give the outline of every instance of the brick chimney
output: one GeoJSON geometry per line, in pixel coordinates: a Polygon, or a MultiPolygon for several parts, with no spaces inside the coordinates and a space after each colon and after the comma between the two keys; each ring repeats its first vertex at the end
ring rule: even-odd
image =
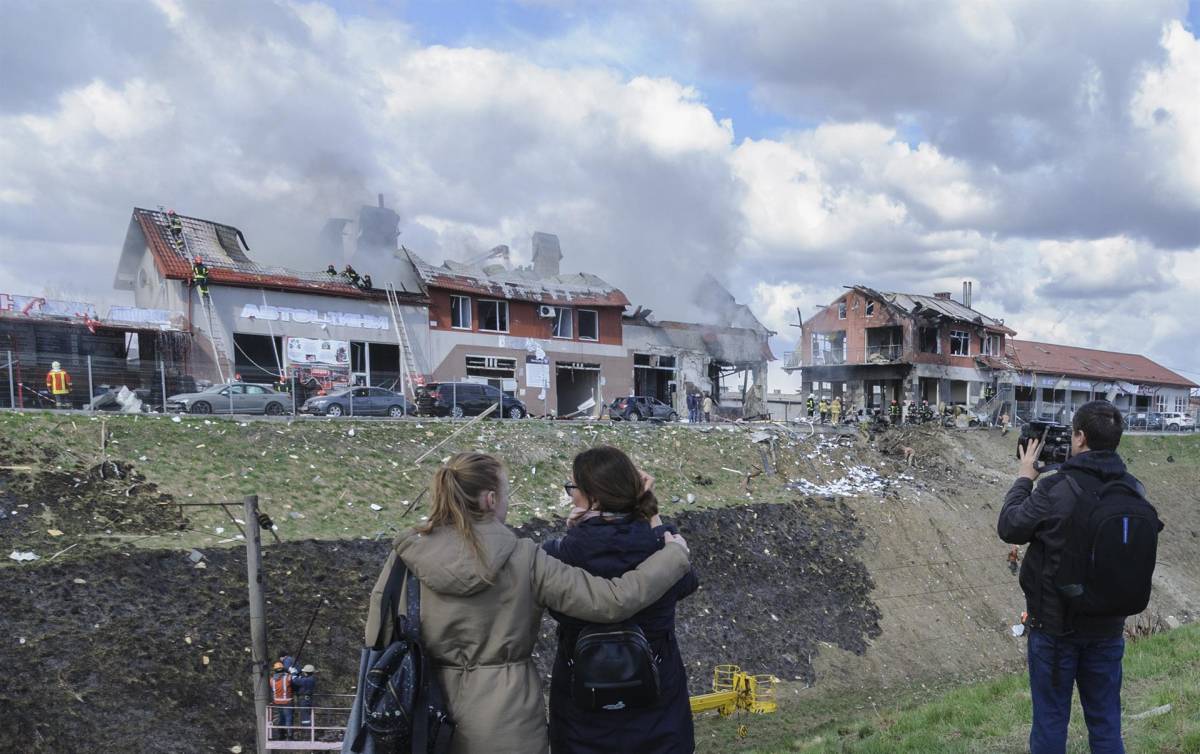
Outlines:
{"type": "Polygon", "coordinates": [[[532,258],[534,271],[542,280],[558,276],[560,272],[560,264],[562,257],[559,240],[556,235],[538,231],[533,233],[532,240],[533,253],[532,258]]]}
{"type": "Polygon", "coordinates": [[[952,296],[951,292],[934,292],[934,298],[942,300],[951,300],[952,296]]]}

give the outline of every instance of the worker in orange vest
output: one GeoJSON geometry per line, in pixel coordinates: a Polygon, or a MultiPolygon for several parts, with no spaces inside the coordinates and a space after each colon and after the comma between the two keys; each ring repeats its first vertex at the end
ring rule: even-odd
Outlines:
{"type": "Polygon", "coordinates": [[[46,386],[53,396],[55,408],[70,408],[69,396],[71,385],[70,375],[62,369],[59,361],[53,361],[51,370],[46,375],[46,386]]]}
{"type": "Polygon", "coordinates": [[[273,673],[270,680],[274,713],[274,724],[271,730],[272,738],[278,740],[286,740],[290,738],[290,729],[293,723],[293,681],[291,673],[286,670],[282,662],[278,661],[273,664],[273,673]]]}

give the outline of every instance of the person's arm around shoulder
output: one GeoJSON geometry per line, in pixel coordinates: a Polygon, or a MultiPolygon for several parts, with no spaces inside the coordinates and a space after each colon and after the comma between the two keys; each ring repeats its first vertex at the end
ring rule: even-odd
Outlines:
{"type": "MultiPolygon", "coordinates": [[[[694,567],[690,567],[687,574],[676,583],[672,590],[673,597],[676,601],[686,598],[697,590],[700,584],[699,577],[694,567]]],[[[651,521],[652,531],[657,536],[663,536],[668,532],[672,534],[678,534],[676,527],[670,524],[664,524],[660,516],[656,514],[651,521]]]]}
{"type": "Polygon", "coordinates": [[[637,568],[611,580],[593,576],[581,568],[570,566],[550,556],[539,547],[535,550],[531,574],[535,600],[539,604],[577,619],[597,623],[613,623],[625,620],[656,601],[687,573],[690,568],[686,544],[682,537],[667,534],[665,546],[640,564],[637,568]]]}

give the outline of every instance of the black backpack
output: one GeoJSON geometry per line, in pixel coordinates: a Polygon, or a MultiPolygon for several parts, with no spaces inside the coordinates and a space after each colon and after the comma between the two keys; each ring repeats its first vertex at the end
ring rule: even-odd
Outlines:
{"type": "Polygon", "coordinates": [[[1076,496],[1076,503],[1066,524],[1066,542],[1055,578],[1056,589],[1066,605],[1064,630],[1071,631],[1074,616],[1105,617],[1124,617],[1141,613],[1149,602],[1152,578],[1156,563],[1158,533],[1164,528],[1155,509],[1145,498],[1139,485],[1128,477],[1105,483],[1089,475],[1074,475],[1067,473],[1066,478],[1076,496]]]}
{"type": "Polygon", "coordinates": [[[607,625],[587,625],[578,632],[568,665],[571,670],[571,691],[574,702],[583,710],[596,712],[646,708],[654,705],[660,697],[660,688],[658,666],[661,660],[654,652],[640,627],[632,623],[607,625]]]}
{"type": "Polygon", "coordinates": [[[449,715],[442,690],[420,642],[420,583],[398,558],[388,578],[382,600],[381,615],[392,617],[392,642],[384,647],[381,639],[388,620],[384,617],[359,685],[361,700],[354,705],[361,710],[360,726],[349,750],[361,753],[371,743],[370,750],[379,754],[443,754],[449,750],[455,724],[449,715]],[[407,574],[408,593],[405,615],[397,615],[399,592],[407,574]]]}

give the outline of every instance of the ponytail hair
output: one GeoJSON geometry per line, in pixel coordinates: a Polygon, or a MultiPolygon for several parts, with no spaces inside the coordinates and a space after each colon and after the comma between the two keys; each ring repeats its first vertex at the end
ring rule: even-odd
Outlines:
{"type": "Polygon", "coordinates": [[[431,508],[427,523],[414,528],[418,533],[429,534],[437,527],[452,526],[469,544],[481,565],[486,562],[486,552],[472,525],[491,514],[480,506],[479,498],[485,491],[499,491],[504,470],[502,464],[495,456],[479,453],[460,453],[454,455],[435,472],[431,487],[431,508]]]}
{"type": "Polygon", "coordinates": [[[644,491],[642,478],[632,460],[620,449],[607,445],[601,445],[589,449],[577,455],[573,463],[573,474],[576,485],[597,511],[633,514],[636,519],[648,521],[658,513],[658,503],[653,491],[644,491]]]}

